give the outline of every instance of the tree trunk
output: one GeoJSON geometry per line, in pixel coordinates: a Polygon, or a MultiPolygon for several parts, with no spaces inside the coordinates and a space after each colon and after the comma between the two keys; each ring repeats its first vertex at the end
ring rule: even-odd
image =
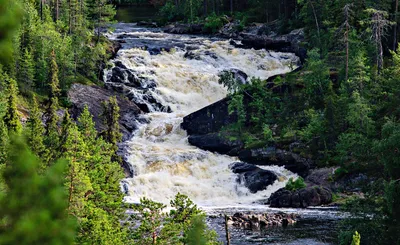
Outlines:
{"type": "Polygon", "coordinates": [[[233,14],[233,0],[230,0],[230,10],[232,16],[233,14]]]}
{"type": "Polygon", "coordinates": [[[399,4],[398,0],[395,1],[394,19],[393,36],[393,51],[396,51],[398,43],[397,45],[397,26],[398,28],[397,21],[398,5],[399,4]]]}
{"type": "Polygon", "coordinates": [[[56,13],[55,18],[57,22],[59,19],[59,0],[56,0],[56,7],[55,5],[56,9],[55,7],[56,13]]]}
{"type": "Polygon", "coordinates": [[[318,38],[319,40],[319,44],[321,44],[320,35],[320,30],[317,16],[314,6],[311,0],[309,0],[309,2],[311,6],[313,13],[317,29],[318,38]]]}
{"type": "Polygon", "coordinates": [[[349,26],[347,22],[346,24],[345,40],[346,46],[346,63],[345,74],[345,78],[346,82],[348,80],[349,68],[349,42],[348,38],[349,30],[349,26]]]}
{"type": "Polygon", "coordinates": [[[41,0],[40,3],[40,16],[42,21],[43,19],[43,8],[44,2],[43,4],[44,0],[41,0]]]}

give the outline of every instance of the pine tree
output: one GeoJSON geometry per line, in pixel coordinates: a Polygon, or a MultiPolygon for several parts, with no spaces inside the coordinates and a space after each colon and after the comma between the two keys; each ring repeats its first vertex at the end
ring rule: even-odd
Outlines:
{"type": "Polygon", "coordinates": [[[34,153],[38,156],[42,157],[45,153],[44,138],[43,140],[45,130],[41,119],[41,114],[39,109],[37,100],[36,96],[34,96],[32,101],[32,105],[30,113],[30,116],[27,122],[28,135],[27,136],[27,142],[29,146],[33,153],[34,153]]]}
{"type": "Polygon", "coordinates": [[[54,166],[47,170],[43,176],[38,175],[38,169],[41,164],[37,158],[31,154],[25,145],[19,141],[14,140],[11,145],[9,164],[4,171],[4,179],[7,186],[7,191],[0,201],[0,244],[42,245],[43,244],[73,244],[75,236],[75,222],[70,218],[66,212],[67,208],[66,196],[62,177],[65,170],[65,162],[57,162],[54,166]]]}
{"type": "Polygon", "coordinates": [[[20,134],[22,131],[22,126],[20,120],[19,113],[17,108],[18,94],[18,90],[17,85],[14,79],[8,78],[7,81],[8,82],[7,87],[7,109],[6,113],[4,117],[4,122],[7,128],[9,133],[13,133],[20,134]]]}
{"type": "Polygon", "coordinates": [[[118,105],[116,97],[114,96],[115,97],[110,97],[108,101],[103,102],[103,111],[102,115],[104,123],[106,127],[106,128],[102,134],[105,140],[112,145],[114,151],[115,153],[118,149],[118,148],[117,144],[121,141],[122,137],[122,134],[120,133],[119,120],[119,111],[120,109],[118,105]]]}

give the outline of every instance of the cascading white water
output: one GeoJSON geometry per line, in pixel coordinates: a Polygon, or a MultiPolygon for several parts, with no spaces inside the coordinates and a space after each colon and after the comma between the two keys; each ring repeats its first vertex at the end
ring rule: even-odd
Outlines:
{"type": "MultiPolygon", "coordinates": [[[[289,72],[299,59],[292,54],[272,52],[263,50],[243,49],[236,48],[225,40],[211,40],[206,37],[196,37],[184,35],[173,35],[140,29],[132,28],[119,30],[110,37],[115,39],[118,35],[125,34],[127,43],[113,62],[119,61],[145,79],[155,81],[158,87],[150,90],[136,89],[131,90],[133,97],[147,104],[150,112],[144,116],[151,121],[147,124],[142,124],[129,142],[129,162],[135,171],[135,176],[122,181],[128,190],[127,202],[138,202],[142,196],[167,204],[179,192],[187,195],[196,203],[201,206],[214,206],[247,205],[261,199],[266,199],[271,193],[284,186],[288,178],[297,176],[283,168],[275,166],[260,167],[275,172],[278,176],[278,180],[266,190],[251,194],[246,187],[237,184],[236,175],[231,172],[229,165],[238,159],[205,151],[188,144],[186,132],[179,127],[184,116],[225,97],[227,93],[226,89],[218,83],[218,73],[232,68],[239,69],[250,76],[259,77],[265,79],[273,75],[289,72]],[[162,52],[157,55],[152,55],[146,50],[134,46],[137,40],[153,44],[159,42],[180,44],[168,52],[162,52]],[[151,103],[142,99],[149,95],[159,103],[172,109],[172,113],[162,112],[151,103]]],[[[110,76],[108,71],[106,78],[110,76]]]]}

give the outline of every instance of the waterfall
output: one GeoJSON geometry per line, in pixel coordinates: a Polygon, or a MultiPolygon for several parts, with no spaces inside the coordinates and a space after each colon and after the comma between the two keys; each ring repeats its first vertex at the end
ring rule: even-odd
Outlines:
{"type": "Polygon", "coordinates": [[[179,127],[183,117],[223,98],[227,95],[226,89],[218,83],[218,73],[234,68],[242,71],[251,76],[265,79],[273,75],[289,72],[298,63],[298,58],[292,54],[258,50],[237,48],[228,41],[202,36],[180,35],[165,34],[155,29],[145,29],[126,24],[119,24],[109,38],[123,40],[123,46],[105,74],[106,84],[125,93],[127,97],[133,100],[146,112],[144,116],[147,122],[139,125],[137,130],[127,144],[129,155],[128,160],[135,172],[135,177],[122,180],[126,195],[126,201],[137,203],[143,196],[166,204],[179,192],[188,196],[200,206],[248,205],[258,201],[267,199],[271,193],[285,186],[288,178],[297,176],[281,167],[273,166],[260,167],[277,173],[278,180],[265,190],[252,194],[246,188],[236,182],[236,175],[231,172],[228,165],[238,160],[236,158],[217,154],[202,150],[188,144],[186,132],[179,127]]]}

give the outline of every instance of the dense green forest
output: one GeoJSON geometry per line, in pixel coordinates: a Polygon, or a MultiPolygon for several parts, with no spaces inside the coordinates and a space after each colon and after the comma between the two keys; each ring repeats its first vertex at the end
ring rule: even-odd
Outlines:
{"type": "MultiPolygon", "coordinates": [[[[69,102],[65,95],[73,83],[93,84],[101,82],[100,74],[110,56],[107,51],[111,44],[99,31],[114,19],[116,4],[139,3],[144,1],[72,0],[66,1],[0,0],[0,244],[216,244],[216,234],[206,227],[204,214],[187,197],[178,194],[171,202],[172,210],[168,213],[163,213],[164,205],[143,198],[141,205],[131,207],[124,203],[119,181],[124,177],[117,151],[121,136],[118,123],[119,110],[115,97],[103,103],[103,119],[109,127],[102,132],[97,132],[87,107],[75,122],[68,113],[69,102]],[[126,221],[125,211],[134,207],[140,214],[135,221],[126,221]],[[132,229],[137,220],[141,225],[132,229]]],[[[340,239],[341,244],[349,244],[360,239],[354,232],[359,231],[362,244],[400,244],[400,51],[398,47],[398,1],[380,0],[351,1],[347,0],[287,0],[283,1],[271,0],[174,0],[158,1],[152,0],[148,2],[161,10],[162,21],[207,22],[209,26],[220,28],[228,21],[239,21],[242,28],[254,21],[278,23],[279,31],[284,33],[296,28],[305,28],[306,42],[302,44],[309,52],[301,70],[273,79],[273,89],[265,89],[270,83],[254,78],[251,84],[238,86],[229,76],[220,80],[231,90],[230,111],[238,114],[238,122],[225,129],[233,135],[244,140],[249,148],[258,145],[283,144],[294,139],[308,146],[298,151],[317,160],[319,167],[340,166],[332,178],[338,178],[355,173],[364,173],[375,180],[364,188],[365,198],[350,198],[344,208],[358,215],[344,223],[340,239]],[[277,132],[272,133],[272,125],[279,125],[277,132]]]]}

